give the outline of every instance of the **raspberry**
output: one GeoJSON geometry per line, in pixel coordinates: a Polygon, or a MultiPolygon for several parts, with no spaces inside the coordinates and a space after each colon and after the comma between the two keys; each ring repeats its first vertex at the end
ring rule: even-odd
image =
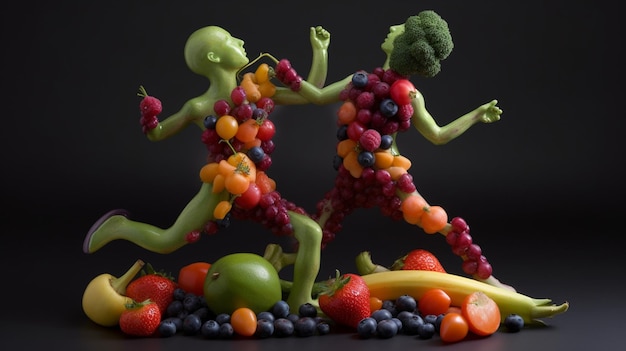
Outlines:
{"type": "Polygon", "coordinates": [[[373,129],[366,129],[361,135],[359,139],[359,143],[362,148],[367,151],[372,152],[377,149],[380,145],[381,141],[381,136],[379,132],[373,129]]]}
{"type": "Polygon", "coordinates": [[[140,103],[140,109],[142,116],[151,118],[156,116],[161,113],[162,109],[162,105],[159,99],[152,96],[145,96],[140,103]]]}
{"type": "Polygon", "coordinates": [[[360,109],[369,109],[374,105],[375,99],[374,94],[371,92],[364,91],[357,96],[356,101],[356,106],[360,109]]]}

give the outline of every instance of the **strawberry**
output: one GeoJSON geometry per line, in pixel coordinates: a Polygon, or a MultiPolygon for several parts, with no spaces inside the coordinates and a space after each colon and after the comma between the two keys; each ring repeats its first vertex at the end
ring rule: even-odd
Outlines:
{"type": "Polygon", "coordinates": [[[149,299],[157,305],[162,314],[165,312],[169,304],[173,301],[174,291],[177,287],[177,285],[171,276],[163,272],[158,272],[154,271],[153,267],[148,263],[145,270],[142,270],[142,275],[131,282],[126,289],[126,295],[136,301],[144,301],[149,299]]]}
{"type": "Polygon", "coordinates": [[[120,316],[119,325],[121,330],[126,334],[134,336],[150,336],[154,334],[158,327],[161,321],[161,313],[157,304],[149,300],[141,302],[132,301],[134,302],[127,304],[125,309],[120,316]]]}
{"type": "Polygon", "coordinates": [[[327,283],[326,289],[321,292],[318,297],[319,306],[323,313],[336,323],[345,326],[356,329],[359,323],[362,319],[370,316],[370,293],[368,287],[360,275],[349,273],[341,275],[338,270],[336,278],[330,279],[327,283]]]}
{"type": "Polygon", "coordinates": [[[406,255],[400,258],[394,262],[391,268],[393,270],[422,270],[435,271],[445,273],[445,270],[435,255],[428,251],[423,249],[416,249],[411,251],[406,255]]]}

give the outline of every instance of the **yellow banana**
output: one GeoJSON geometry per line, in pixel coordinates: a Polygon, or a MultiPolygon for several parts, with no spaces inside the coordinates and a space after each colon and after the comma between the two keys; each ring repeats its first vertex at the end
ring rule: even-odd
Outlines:
{"type": "Polygon", "coordinates": [[[550,299],[538,299],[507,289],[498,287],[469,278],[453,274],[430,271],[410,270],[398,270],[368,274],[362,276],[370,291],[371,296],[384,300],[392,300],[404,295],[410,295],[419,301],[424,292],[432,288],[439,288],[445,291],[450,297],[452,306],[460,306],[467,295],[476,291],[481,291],[495,301],[500,309],[502,321],[510,314],[517,314],[521,316],[526,324],[544,324],[539,318],[550,317],[565,312],[569,307],[569,303],[565,302],[559,305],[554,305],[550,299]]]}

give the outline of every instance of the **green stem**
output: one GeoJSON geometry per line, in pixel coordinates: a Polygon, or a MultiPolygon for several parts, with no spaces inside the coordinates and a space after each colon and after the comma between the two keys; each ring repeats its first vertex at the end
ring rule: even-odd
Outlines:
{"type": "Polygon", "coordinates": [[[121,295],[125,295],[126,292],[126,288],[136,275],[140,272],[144,265],[144,262],[139,258],[122,276],[110,280],[111,287],[118,293],[121,295]]]}
{"type": "Polygon", "coordinates": [[[373,263],[370,252],[366,251],[362,251],[356,258],[355,262],[357,271],[360,275],[364,275],[369,274],[380,272],[389,271],[389,269],[383,266],[373,263]]]}

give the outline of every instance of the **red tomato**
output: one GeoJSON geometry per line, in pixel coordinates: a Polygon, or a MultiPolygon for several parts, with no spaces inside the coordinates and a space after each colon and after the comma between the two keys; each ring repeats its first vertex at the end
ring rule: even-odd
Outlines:
{"type": "Polygon", "coordinates": [[[440,337],[442,341],[446,342],[451,343],[457,342],[463,340],[467,335],[469,331],[468,323],[461,314],[455,313],[447,313],[443,318],[440,325],[439,332],[440,337]]]}
{"type": "Polygon", "coordinates": [[[268,119],[264,119],[262,123],[259,127],[256,136],[259,140],[263,141],[267,141],[271,139],[274,135],[276,131],[275,126],[272,121],[268,119]]]}
{"type": "Polygon", "coordinates": [[[416,89],[412,83],[412,82],[406,79],[398,79],[391,85],[390,90],[390,96],[394,102],[399,105],[404,105],[409,104],[416,94],[416,89]]]}
{"type": "Polygon", "coordinates": [[[499,308],[496,302],[488,296],[482,292],[475,292],[468,295],[464,300],[461,307],[463,317],[467,320],[470,332],[480,336],[485,336],[493,334],[499,328],[501,320],[501,316],[499,308]]]}
{"type": "Polygon", "coordinates": [[[204,284],[206,276],[211,264],[206,262],[195,262],[181,268],[179,272],[178,279],[178,286],[185,291],[189,293],[192,293],[198,296],[204,296],[204,284]]]}
{"type": "Polygon", "coordinates": [[[234,203],[238,206],[245,209],[251,209],[255,207],[259,202],[262,196],[260,187],[255,183],[249,183],[247,190],[235,198],[234,203]]]}
{"type": "Polygon", "coordinates": [[[443,290],[438,288],[433,288],[426,291],[418,301],[418,309],[422,315],[427,315],[431,314],[436,315],[442,314],[447,312],[451,304],[451,299],[449,295],[443,290]]]}

